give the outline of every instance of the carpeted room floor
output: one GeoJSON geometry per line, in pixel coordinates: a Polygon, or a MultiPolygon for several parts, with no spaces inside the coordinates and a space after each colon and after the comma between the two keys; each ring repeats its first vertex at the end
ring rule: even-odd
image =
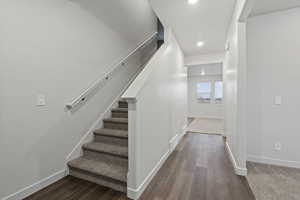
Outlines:
{"type": "Polygon", "coordinates": [[[206,118],[195,118],[189,125],[187,129],[187,132],[198,133],[211,134],[222,135],[224,131],[224,123],[222,119],[206,118]]]}
{"type": "Polygon", "coordinates": [[[257,200],[300,200],[300,169],[290,168],[256,163],[248,162],[247,164],[248,170],[248,174],[247,178],[250,186],[257,200]]]}

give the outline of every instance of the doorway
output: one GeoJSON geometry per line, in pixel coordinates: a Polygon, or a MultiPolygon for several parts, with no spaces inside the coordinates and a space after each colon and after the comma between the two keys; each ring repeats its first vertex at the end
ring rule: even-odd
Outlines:
{"type": "Polygon", "coordinates": [[[211,64],[204,64],[192,66],[188,66],[188,115],[191,122],[186,130],[189,132],[197,133],[212,134],[223,135],[224,130],[223,115],[223,86],[222,67],[222,63],[215,63],[211,64]]]}

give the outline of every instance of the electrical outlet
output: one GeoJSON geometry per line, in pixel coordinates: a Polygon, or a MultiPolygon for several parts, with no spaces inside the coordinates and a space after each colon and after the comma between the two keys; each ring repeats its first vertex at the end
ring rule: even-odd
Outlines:
{"type": "Polygon", "coordinates": [[[274,145],[274,149],[278,151],[280,151],[282,147],[281,143],[280,142],[276,142],[274,145]]]}

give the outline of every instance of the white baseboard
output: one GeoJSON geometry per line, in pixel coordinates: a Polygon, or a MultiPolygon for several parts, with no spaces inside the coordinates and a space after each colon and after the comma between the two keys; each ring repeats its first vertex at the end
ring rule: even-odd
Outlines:
{"type": "Polygon", "coordinates": [[[188,124],[185,124],[182,128],[181,133],[178,138],[178,140],[176,144],[174,149],[173,150],[175,149],[182,139],[187,133],[186,128],[187,130],[188,124]]]}
{"type": "Polygon", "coordinates": [[[39,181],[27,187],[20,190],[15,193],[3,198],[2,200],[19,200],[23,199],[40,190],[52,184],[66,176],[66,171],[65,169],[55,173],[54,174],[39,181]]]}
{"type": "Polygon", "coordinates": [[[169,142],[170,153],[171,152],[173,152],[179,142],[179,134],[175,135],[169,142]]]}
{"type": "Polygon", "coordinates": [[[131,188],[127,188],[127,196],[132,199],[135,200],[136,200],[140,197],[151,181],[160,169],[169,156],[170,155],[170,151],[167,151],[161,158],[159,161],[148,175],[144,180],[140,186],[136,189],[131,188]]]}
{"type": "Polygon", "coordinates": [[[285,167],[296,168],[300,168],[300,162],[296,161],[283,160],[266,157],[263,157],[251,155],[248,155],[247,157],[247,161],[258,163],[273,165],[285,167]]]}
{"type": "Polygon", "coordinates": [[[175,149],[181,140],[182,138],[187,132],[186,130],[188,125],[184,125],[182,128],[181,132],[180,134],[176,134],[169,142],[170,152],[172,153],[175,149]]]}
{"type": "Polygon", "coordinates": [[[150,183],[154,177],[160,169],[171,154],[175,149],[180,142],[183,137],[186,133],[185,130],[187,126],[186,124],[182,129],[182,133],[180,134],[178,134],[171,139],[169,143],[169,150],[163,155],[159,161],[148,175],[144,180],[140,186],[136,189],[130,188],[128,186],[127,191],[127,196],[132,199],[135,200],[136,200],[139,198],[150,183]]]}
{"type": "Polygon", "coordinates": [[[188,128],[188,124],[185,124],[182,128],[183,135],[187,134],[186,133],[186,129],[188,128]]]}
{"type": "Polygon", "coordinates": [[[226,149],[229,157],[231,161],[234,168],[236,174],[240,176],[247,176],[247,168],[242,168],[238,166],[235,158],[227,141],[226,143],[226,149]]]}

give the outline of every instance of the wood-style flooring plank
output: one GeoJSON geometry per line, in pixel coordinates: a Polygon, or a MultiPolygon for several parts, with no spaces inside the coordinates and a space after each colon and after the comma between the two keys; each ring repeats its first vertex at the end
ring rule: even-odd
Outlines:
{"type": "Polygon", "coordinates": [[[245,178],[236,175],[226,152],[224,140],[222,136],[209,135],[193,133],[186,134],[186,136],[163,166],[157,175],[155,176],[150,185],[145,191],[140,200],[151,200],[155,199],[160,200],[234,200],[254,200],[252,193],[245,182],[245,178]]]}
{"type": "MultiPolygon", "coordinates": [[[[169,157],[142,195],[140,200],[253,200],[255,199],[245,178],[235,175],[232,165],[225,151],[225,144],[222,136],[189,133],[183,139],[174,152],[169,157]]],[[[69,176],[36,193],[24,200],[129,200],[125,194],[82,180],[69,176]]]]}

